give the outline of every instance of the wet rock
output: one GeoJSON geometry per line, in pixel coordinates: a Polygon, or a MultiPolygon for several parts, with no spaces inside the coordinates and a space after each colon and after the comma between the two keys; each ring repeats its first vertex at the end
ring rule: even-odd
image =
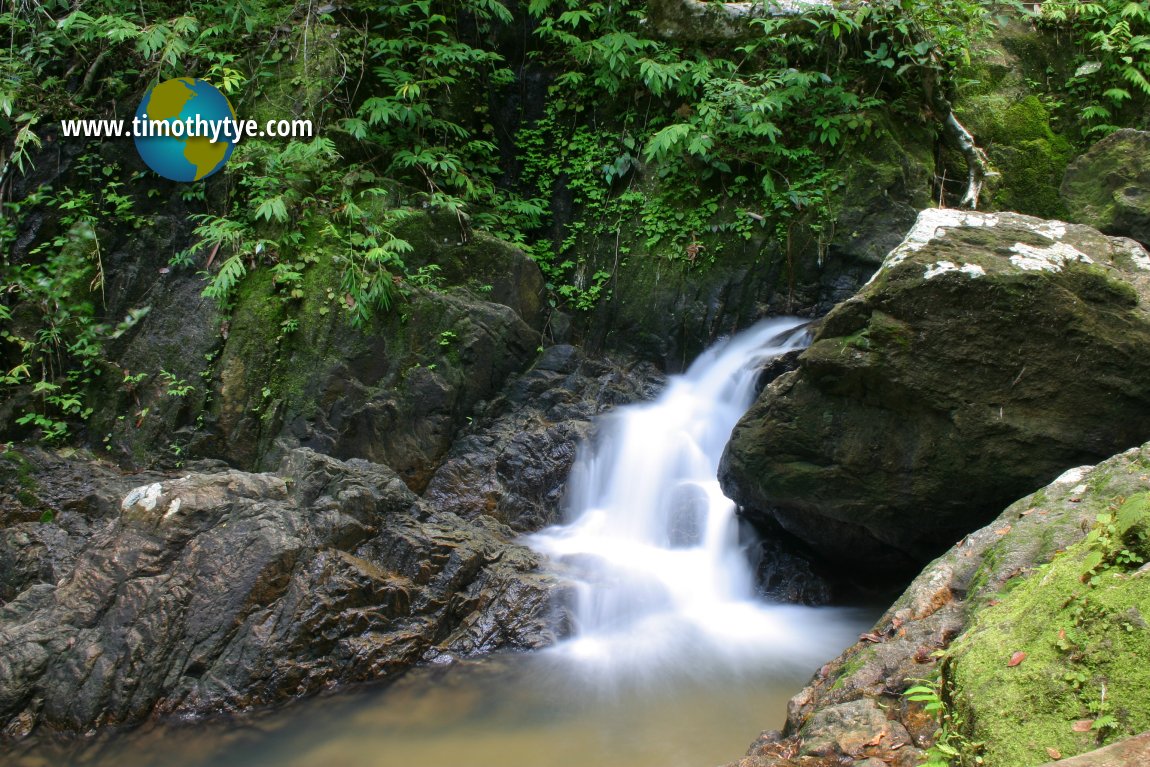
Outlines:
{"type": "Polygon", "coordinates": [[[70,571],[77,555],[94,533],[106,526],[118,515],[120,499],[136,484],[158,474],[126,475],[114,465],[72,452],[68,455],[33,447],[12,447],[0,455],[0,604],[13,598],[34,584],[54,584],[70,571]]]}
{"type": "Polygon", "coordinates": [[[1016,215],[925,210],[908,238],[890,254],[880,272],[859,294],[827,315],[796,369],[768,385],[734,431],[719,473],[724,487],[752,519],[772,519],[837,565],[856,565],[864,575],[911,570],[991,517],[1007,503],[1055,477],[1065,466],[1093,462],[1150,436],[1150,358],[1140,350],[1150,347],[1150,256],[1133,240],[1109,238],[1090,228],[1016,215]]]}
{"type": "Polygon", "coordinates": [[[433,508],[447,510],[469,520],[485,514],[521,532],[537,530],[560,519],[562,499],[579,444],[593,432],[592,418],[615,406],[652,397],[664,378],[650,364],[624,360],[587,358],[573,346],[559,345],[546,350],[531,370],[511,381],[500,394],[480,410],[468,434],[459,439],[428,485],[424,498],[433,508]]]}
{"type": "Polygon", "coordinates": [[[760,597],[772,602],[818,606],[834,602],[836,590],[833,579],[816,572],[810,560],[796,553],[794,542],[779,537],[767,536],[759,539],[751,551],[751,561],[755,575],[756,591],[760,597]]]}
{"type": "Polygon", "coordinates": [[[452,514],[428,510],[390,468],[358,460],[342,461],[303,449],[288,452],[274,475],[223,470],[147,482],[124,496],[119,514],[95,532],[58,583],[34,583],[0,606],[0,727],[15,738],[37,727],[72,733],[164,715],[195,716],[268,704],[353,681],[384,678],[428,657],[463,656],[504,648],[531,649],[553,641],[552,597],[559,581],[541,571],[535,554],[509,542],[511,531],[490,520],[468,523],[452,514]]]}
{"type": "Polygon", "coordinates": [[[1094,227],[1108,234],[1130,237],[1150,246],[1150,132],[1124,128],[1102,139],[1069,166],[1062,181],[1061,192],[1070,220],[1094,227]]]}
{"type": "Polygon", "coordinates": [[[867,750],[880,749],[887,751],[900,749],[910,744],[909,735],[901,724],[888,718],[873,700],[867,698],[822,708],[805,723],[799,734],[803,742],[802,753],[815,756],[832,757],[837,756],[858,759],[868,757],[867,750]]]}

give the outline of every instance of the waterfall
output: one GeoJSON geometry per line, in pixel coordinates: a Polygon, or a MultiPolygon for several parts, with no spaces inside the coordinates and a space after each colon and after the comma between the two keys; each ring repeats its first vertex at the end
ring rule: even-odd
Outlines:
{"type": "Polygon", "coordinates": [[[660,672],[668,668],[719,664],[734,669],[753,662],[809,670],[849,643],[855,622],[838,610],[767,604],[755,598],[751,568],[739,542],[735,504],[723,494],[717,479],[718,464],[732,429],[754,399],[756,378],[765,361],[807,342],[801,319],[784,318],[765,321],[715,346],[699,357],[683,375],[672,377],[657,400],[621,407],[601,419],[595,438],[582,445],[568,483],[567,525],[546,529],[528,538],[529,545],[567,566],[578,584],[574,637],[560,646],[557,651],[617,671],[660,672]]]}

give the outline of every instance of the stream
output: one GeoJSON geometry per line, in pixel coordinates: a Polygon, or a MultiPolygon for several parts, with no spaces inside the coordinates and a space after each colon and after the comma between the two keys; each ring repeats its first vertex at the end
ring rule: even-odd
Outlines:
{"type": "Polygon", "coordinates": [[[708,350],[654,401],[622,407],[602,419],[594,439],[581,447],[568,487],[567,523],[529,536],[525,542],[556,560],[577,585],[573,637],[548,650],[528,655],[504,655],[412,670],[390,685],[364,687],[266,712],[192,724],[152,724],[127,734],[106,734],[88,743],[26,745],[13,756],[18,767],[56,767],[62,764],[127,767],[272,767],[443,767],[454,764],[484,767],[706,767],[733,761],[763,728],[782,726],[786,703],[818,667],[851,642],[874,619],[876,610],[769,605],[756,597],[751,569],[741,545],[734,504],[723,495],[715,474],[731,429],[753,401],[758,372],[765,361],[805,342],[801,319],[766,321],[708,350]]]}

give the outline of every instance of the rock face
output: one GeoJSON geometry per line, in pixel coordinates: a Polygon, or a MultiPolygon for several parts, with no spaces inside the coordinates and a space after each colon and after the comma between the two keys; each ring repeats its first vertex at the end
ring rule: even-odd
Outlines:
{"type": "Polygon", "coordinates": [[[1071,220],[1094,227],[1108,234],[1130,237],[1150,246],[1150,132],[1127,129],[1122,129],[1101,140],[1067,168],[1061,187],[1061,193],[1071,220]]]}
{"type": "Polygon", "coordinates": [[[538,267],[520,251],[493,238],[463,231],[455,216],[413,216],[400,233],[414,248],[408,268],[435,263],[443,282],[437,290],[409,287],[405,298],[397,295],[394,309],[364,329],[352,329],[338,303],[340,275],[332,264],[317,263],[306,272],[302,306],[288,312],[269,275],[258,275],[246,283],[231,317],[228,337],[214,366],[218,379],[205,425],[211,436],[194,444],[192,452],[222,458],[237,466],[263,468],[274,465],[285,446],[302,446],[343,458],[362,458],[392,466],[414,490],[421,491],[476,405],[497,393],[509,377],[529,367],[541,345],[543,280],[538,267]],[[280,331],[284,321],[297,323],[290,335],[280,331]]]}
{"type": "Polygon", "coordinates": [[[998,767],[1035,767],[1049,761],[1051,750],[1067,758],[1150,728],[1150,708],[1144,694],[1150,649],[1150,633],[1146,628],[1148,570],[1135,560],[1148,555],[1145,531],[1150,519],[1150,443],[1098,464],[1066,471],[1049,486],[1010,505],[994,522],[972,533],[929,565],[861,640],[825,666],[789,704],[785,730],[765,732],[733,767],[803,767],[915,765],[935,740],[937,721],[903,693],[912,685],[941,673],[945,701],[957,708],[966,743],[982,743],[984,763],[998,767]],[[1075,728],[1075,722],[1099,719],[1098,698],[1103,683],[1109,691],[1104,706],[1116,722],[1103,730],[1075,728]]]}
{"type": "Polygon", "coordinates": [[[458,440],[427,488],[423,498],[434,508],[446,508],[466,519],[485,514],[521,532],[536,531],[557,521],[566,484],[580,442],[593,432],[592,418],[612,406],[652,398],[663,377],[651,364],[588,358],[574,346],[556,345],[545,351],[532,369],[509,384],[501,394],[479,410],[471,431],[458,440]]]}
{"type": "Polygon", "coordinates": [[[579,254],[589,260],[589,271],[602,270],[613,275],[609,284],[612,295],[576,324],[587,348],[612,350],[655,361],[671,373],[684,370],[697,355],[720,338],[771,314],[821,315],[856,292],[865,283],[879,262],[913,225],[917,209],[930,205],[934,166],[930,140],[901,126],[878,126],[872,138],[846,152],[838,170],[843,176],[843,188],[832,197],[829,210],[833,223],[797,222],[783,239],[770,227],[755,227],[749,237],[716,234],[698,260],[687,263],[685,253],[664,247],[649,253],[641,240],[630,244],[631,256],[620,258],[616,238],[580,243],[579,254]]]}
{"type": "Polygon", "coordinates": [[[1150,279],[1150,257],[1135,241],[1104,237],[1093,229],[1016,215],[925,210],[912,231],[864,289],[828,314],[795,370],[770,384],[734,431],[719,473],[725,489],[753,519],[770,517],[830,559],[845,565],[865,565],[866,571],[910,569],[988,519],[1012,499],[1055,477],[1065,466],[1094,461],[1150,437],[1150,279]]]}
{"type": "MultiPolygon", "coordinates": [[[[58,581],[25,577],[18,594],[0,606],[0,727],[7,737],[22,737],[36,727],[73,732],[171,714],[190,716],[269,704],[343,682],[384,678],[417,662],[508,648],[527,649],[553,641],[555,578],[541,572],[536,555],[509,541],[510,531],[483,516],[472,522],[426,508],[390,468],[357,460],[344,462],[306,450],[289,451],[276,473],[254,474],[227,469],[150,482],[127,493],[118,512],[104,520],[94,513],[91,539],[73,555],[66,574],[42,567],[58,581]]],[[[17,534],[41,523],[25,522],[5,530],[17,534]]],[[[82,511],[63,511],[63,520],[82,511]]]]}

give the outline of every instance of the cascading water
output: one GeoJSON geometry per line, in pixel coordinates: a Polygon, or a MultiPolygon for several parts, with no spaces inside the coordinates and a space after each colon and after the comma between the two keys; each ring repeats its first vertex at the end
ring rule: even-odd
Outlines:
{"type": "Polygon", "coordinates": [[[763,362],[806,343],[801,320],[788,318],[768,320],[706,351],[683,375],[673,377],[656,401],[626,406],[603,419],[595,439],[582,447],[569,481],[568,525],[546,529],[528,539],[536,549],[568,565],[579,581],[575,636],[558,650],[605,668],[613,679],[629,674],[662,673],[665,669],[722,665],[734,670],[749,663],[810,670],[847,644],[857,623],[839,611],[767,604],[754,598],[751,568],[738,540],[735,504],[722,493],[717,478],[718,463],[733,428],[752,403],[756,378],[763,362]]]}
{"type": "MultiPolygon", "coordinates": [[[[621,408],[603,420],[597,439],[584,446],[570,481],[570,524],[532,536],[534,545],[567,563],[581,581],[577,636],[550,651],[418,669],[385,688],[307,701],[260,721],[141,731],[98,750],[82,741],[83,763],[92,767],[151,767],[156,752],[164,753],[166,767],[315,767],[338,764],[402,767],[464,763],[472,767],[695,767],[727,761],[764,727],[782,725],[787,700],[818,665],[835,655],[875,617],[863,611],[768,605],[754,599],[750,570],[738,545],[733,503],[721,494],[715,474],[730,431],[751,401],[757,369],[769,357],[802,344],[800,321],[787,319],[764,323],[707,352],[654,402],[621,408]]],[[[15,765],[78,762],[73,752],[54,753],[51,744],[17,759],[15,765]]]]}

